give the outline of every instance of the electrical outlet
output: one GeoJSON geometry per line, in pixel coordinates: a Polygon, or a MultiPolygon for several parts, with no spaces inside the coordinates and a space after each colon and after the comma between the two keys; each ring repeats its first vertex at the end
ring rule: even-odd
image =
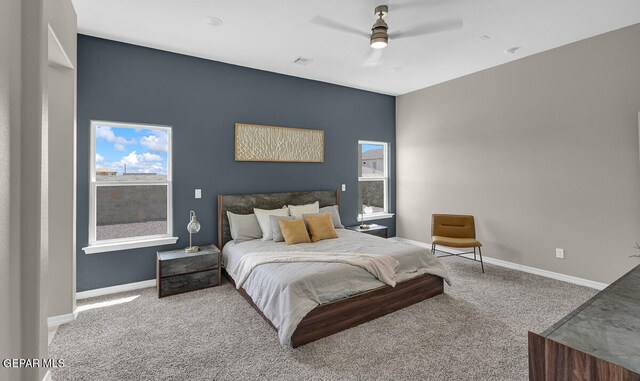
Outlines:
{"type": "Polygon", "coordinates": [[[201,197],[201,189],[195,189],[195,199],[201,199],[202,195],[201,197]]]}
{"type": "Polygon", "coordinates": [[[564,249],[558,248],[556,248],[556,258],[560,259],[564,259],[564,249]]]}
{"type": "Polygon", "coordinates": [[[343,192],[346,191],[346,184],[342,184],[342,190],[343,192]]]}

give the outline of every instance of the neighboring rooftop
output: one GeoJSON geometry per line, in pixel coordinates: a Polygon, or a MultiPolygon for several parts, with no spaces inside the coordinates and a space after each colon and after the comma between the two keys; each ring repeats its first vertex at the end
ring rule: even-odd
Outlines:
{"type": "Polygon", "coordinates": [[[96,175],[101,176],[115,176],[117,173],[117,171],[104,168],[96,168],[96,175]]]}
{"type": "Polygon", "coordinates": [[[96,168],[96,180],[104,182],[120,182],[118,181],[126,182],[145,181],[143,182],[156,181],[166,181],[167,178],[166,175],[162,175],[153,173],[136,173],[118,174],[100,173],[96,168]]]}
{"type": "Polygon", "coordinates": [[[382,159],[383,157],[383,148],[378,148],[380,149],[374,149],[366,151],[362,153],[362,158],[363,160],[382,159]]]}

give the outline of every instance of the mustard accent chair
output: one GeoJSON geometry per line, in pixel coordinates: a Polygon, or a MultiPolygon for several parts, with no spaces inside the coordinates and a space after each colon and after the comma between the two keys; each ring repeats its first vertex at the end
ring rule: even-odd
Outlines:
{"type": "MultiPolygon", "coordinates": [[[[463,254],[474,254],[473,260],[477,261],[476,248],[478,251],[483,274],[484,270],[481,249],[482,244],[476,239],[474,216],[469,215],[432,214],[432,254],[436,256],[436,245],[438,245],[455,248],[473,248],[473,251],[456,254],[447,252],[442,250],[437,250],[449,254],[436,257],[440,258],[456,255],[460,256],[463,254]]],[[[464,256],[462,258],[472,259],[464,256]]]]}

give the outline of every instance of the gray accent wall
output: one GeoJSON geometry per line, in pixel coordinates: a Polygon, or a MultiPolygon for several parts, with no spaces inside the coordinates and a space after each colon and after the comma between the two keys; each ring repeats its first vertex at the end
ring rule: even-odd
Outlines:
{"type": "MultiPolygon", "coordinates": [[[[336,189],[345,183],[348,191],[341,193],[341,217],[346,225],[356,224],[357,207],[358,139],[390,142],[390,210],[395,212],[395,97],[151,49],[83,35],[78,35],[77,204],[77,290],[81,291],[146,280],[155,278],[155,251],[185,247],[189,241],[186,227],[190,210],[196,211],[203,228],[194,237],[194,244],[203,245],[217,241],[216,194],[300,191],[336,189]],[[176,245],[86,255],[81,249],[88,244],[89,170],[89,131],[91,119],[98,120],[173,125],[173,202],[174,234],[180,238],[176,245]],[[238,122],[325,130],[325,163],[255,163],[234,161],[234,126],[238,122]],[[202,188],[202,199],[194,199],[195,188],[202,188]]],[[[390,235],[395,235],[395,219],[377,221],[390,227],[390,235]]],[[[294,57],[281,57],[292,61],[294,57]]]]}
{"type": "Polygon", "coordinates": [[[633,247],[640,238],[640,176],[638,126],[640,104],[640,24],[577,42],[464,77],[398,97],[397,104],[397,164],[398,236],[430,243],[430,218],[433,213],[475,214],[478,237],[484,244],[483,254],[490,257],[608,284],[640,262],[627,256],[639,253],[633,247]],[[565,259],[555,259],[555,248],[565,248],[565,259]]]}

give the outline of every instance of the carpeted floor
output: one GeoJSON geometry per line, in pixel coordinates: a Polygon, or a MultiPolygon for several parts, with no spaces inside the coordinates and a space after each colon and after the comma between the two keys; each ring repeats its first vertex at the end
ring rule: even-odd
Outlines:
{"type": "Polygon", "coordinates": [[[53,380],[390,380],[527,380],[527,330],[542,331],[595,294],[595,290],[486,264],[486,274],[481,274],[479,263],[452,257],[443,259],[455,283],[444,294],[373,321],[296,349],[281,348],[274,331],[226,281],[219,287],[158,299],[153,288],[79,301],[78,306],[82,311],[75,322],[60,327],[50,347],[50,357],[65,360],[65,367],[53,371],[53,380]]]}

